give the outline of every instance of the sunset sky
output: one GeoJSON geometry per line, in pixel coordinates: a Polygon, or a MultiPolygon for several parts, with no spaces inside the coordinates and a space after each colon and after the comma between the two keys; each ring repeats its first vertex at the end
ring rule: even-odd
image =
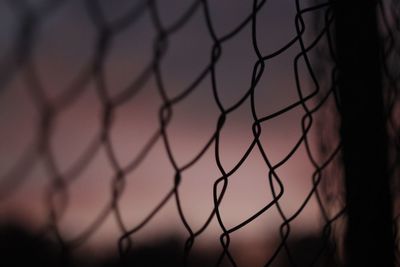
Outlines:
{"type": "MultiPolygon", "coordinates": [[[[74,0],[65,2],[39,23],[32,46],[31,61],[47,98],[52,104],[61,96],[86,65],[92,60],[98,33],[82,1],[74,0]]],[[[37,143],[40,115],[22,67],[0,93],[0,177],[4,177],[31,144],[37,143]]],[[[77,99],[55,116],[50,141],[51,150],[61,173],[65,173],[77,160],[101,131],[102,104],[96,92],[96,83],[92,77],[77,99]]],[[[209,74],[190,95],[173,107],[173,118],[166,128],[174,158],[180,167],[186,164],[197,155],[214,133],[220,112],[213,95],[209,74]]],[[[167,49],[160,66],[168,97],[173,97],[184,91],[210,61],[213,42],[207,28],[202,8],[198,8],[189,21],[180,30],[169,36],[167,49]]],[[[115,173],[103,145],[85,169],[69,186],[67,208],[59,223],[60,230],[66,240],[75,238],[87,228],[110,201],[112,180],[115,173]]],[[[110,134],[113,149],[119,164],[124,167],[132,161],[159,127],[158,113],[162,103],[153,75],[137,95],[116,108],[110,134]]],[[[163,142],[160,138],[138,168],[126,176],[126,186],[119,203],[124,223],[129,230],[141,222],[171,189],[174,183],[174,171],[168,159],[163,142]]],[[[111,98],[124,90],[153,59],[153,43],[157,34],[147,9],[135,23],[115,35],[104,64],[106,88],[111,98]]],[[[268,168],[256,147],[242,166],[230,177],[227,192],[219,208],[226,228],[240,224],[272,200],[272,194],[268,179],[268,168]]],[[[228,108],[243,96],[250,86],[252,70],[257,58],[252,45],[250,22],[236,37],[222,44],[222,55],[216,65],[217,88],[222,104],[228,108]]],[[[284,53],[266,62],[264,72],[255,92],[255,106],[259,117],[267,116],[297,101],[299,97],[296,90],[293,59],[300,51],[300,45],[296,43],[284,53]]],[[[214,152],[214,143],[196,164],[182,173],[182,182],[179,188],[183,211],[192,229],[199,229],[213,209],[213,184],[221,175],[216,164],[214,152]]],[[[20,187],[0,202],[0,216],[4,221],[17,216],[36,229],[44,225],[47,219],[48,207],[44,195],[51,179],[42,157],[38,159],[20,187]]],[[[295,21],[296,7],[293,0],[269,0],[257,15],[257,33],[258,45],[263,55],[272,53],[285,45],[296,35],[295,21]]],[[[220,137],[220,159],[225,170],[230,170],[241,158],[253,140],[251,107],[249,98],[236,110],[228,115],[220,137]]],[[[280,203],[288,217],[298,209],[312,187],[313,167],[302,144],[289,161],[276,170],[285,188],[280,203]]],[[[301,135],[301,119],[305,113],[302,107],[298,107],[262,124],[261,142],[272,164],[278,163],[289,153],[301,135]]],[[[273,206],[253,222],[231,235],[234,248],[246,242],[268,242],[279,238],[279,227],[283,220],[273,206]]],[[[218,37],[227,34],[251,13],[253,1],[208,1],[212,22],[218,37]]],[[[132,236],[141,241],[176,234],[187,237],[187,233],[178,215],[175,199],[171,198],[164,208],[142,229],[132,236]]],[[[5,63],[17,38],[18,20],[6,1],[1,1],[0,59],[5,63]]],[[[317,202],[314,197],[292,225],[294,233],[316,231],[321,223],[317,202]]],[[[112,212],[87,242],[91,246],[100,246],[105,242],[114,245],[121,233],[112,212]]],[[[174,0],[170,1],[157,1],[162,23],[166,28],[175,22],[193,1],[174,0]]],[[[110,22],[122,16],[141,1],[100,1],[106,18],[110,22]]],[[[215,218],[204,234],[199,237],[199,244],[218,245],[221,229],[215,218]]],[[[304,60],[299,60],[302,90],[305,96],[315,90],[304,67],[304,60]]],[[[309,135],[314,156],[318,159],[317,137],[318,133],[314,123],[309,135]]],[[[306,14],[304,18],[306,23],[305,44],[309,44],[312,31],[311,16],[306,14]]],[[[309,6],[308,1],[301,1],[301,8],[309,6]]],[[[316,100],[312,99],[306,103],[312,108],[316,100]]]]}

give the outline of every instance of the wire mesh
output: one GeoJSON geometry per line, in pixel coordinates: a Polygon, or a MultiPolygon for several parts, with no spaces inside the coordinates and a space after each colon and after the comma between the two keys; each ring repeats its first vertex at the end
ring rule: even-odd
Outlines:
{"type": "MultiPolygon", "coordinates": [[[[293,234],[293,225],[309,207],[316,203],[320,217],[319,230],[323,240],[308,266],[327,266],[322,257],[334,239],[339,246],[343,227],[339,225],[345,218],[345,204],[341,197],[342,193],[340,162],[340,141],[337,134],[339,119],[335,112],[340,103],[335,90],[336,71],[332,41],[333,16],[330,2],[287,1],[293,11],[291,17],[293,35],[278,47],[265,52],[265,24],[260,22],[263,12],[269,11],[269,1],[257,0],[247,3],[246,15],[236,19],[234,26],[225,31],[215,26],[215,3],[205,0],[196,0],[179,4],[182,12],[168,22],[162,11],[169,4],[154,0],[135,1],[125,5],[123,14],[112,18],[107,13],[116,3],[94,0],[75,2],[91,25],[91,33],[80,36],[95,39],[90,46],[90,56],[84,58],[81,65],[72,67],[76,73],[67,81],[61,77],[55,77],[56,82],[50,86],[45,84],[36,49],[45,34],[42,30],[73,1],[61,0],[35,1],[9,1],[0,3],[15,23],[10,28],[9,46],[2,55],[0,69],[0,93],[4,103],[8,100],[7,91],[16,90],[13,82],[18,81],[33,110],[32,128],[22,128],[22,137],[27,132],[33,132],[31,143],[26,145],[18,160],[12,160],[0,180],[0,198],[4,202],[29,181],[32,172],[40,165],[47,180],[45,187],[46,218],[40,229],[41,234],[55,237],[65,257],[88,241],[110,217],[114,219],[120,232],[115,238],[122,264],[134,245],[136,236],[172,202],[187,235],[181,252],[184,266],[190,266],[194,245],[215,222],[218,226],[220,250],[213,264],[217,266],[239,266],[240,252],[231,248],[235,233],[247,228],[261,218],[276,213],[280,221],[277,230],[280,240],[263,257],[263,266],[272,266],[278,262],[279,255],[283,255],[292,266],[302,266],[293,255],[289,240],[293,234]],[[77,235],[71,236],[60,226],[72,200],[71,187],[81,179],[99,155],[104,155],[111,174],[109,189],[104,206],[77,235]],[[156,149],[157,145],[162,147],[159,162],[166,160],[171,173],[157,179],[167,180],[172,184],[134,224],[128,222],[124,214],[135,213],[135,209],[121,208],[121,197],[134,193],[126,189],[128,184],[143,178],[135,174],[156,149]],[[66,168],[60,153],[69,149],[68,145],[54,146],[54,137],[63,123],[62,116],[92,89],[99,121],[93,134],[66,168]],[[214,128],[189,157],[177,156],[176,147],[182,137],[170,129],[181,106],[200,90],[206,91],[213,101],[197,112],[201,113],[214,108],[214,117],[206,119],[212,122],[214,128]],[[165,63],[171,49],[182,44],[178,36],[197,17],[204,29],[203,36],[207,36],[206,59],[198,72],[186,82],[179,91],[167,81],[172,66],[165,63]],[[257,207],[242,220],[227,224],[222,208],[229,192],[233,177],[249,184],[252,180],[239,172],[254,159],[254,154],[262,160],[264,183],[260,187],[266,189],[268,196],[261,207],[257,207]],[[212,194],[212,207],[203,221],[194,226],[182,200],[182,183],[190,178],[187,174],[194,168],[198,168],[211,152],[213,156],[213,166],[216,170],[210,190],[212,194]],[[157,107],[149,120],[143,108],[127,116],[144,118],[139,123],[155,126],[142,139],[138,133],[129,137],[135,148],[122,160],[113,136],[116,122],[126,107],[142,103],[133,102],[148,90],[150,84],[155,90],[157,107]],[[127,70],[129,80],[117,91],[115,83],[109,81],[113,71],[108,65],[112,54],[118,49],[118,38],[136,27],[144,27],[143,35],[130,37],[137,43],[146,43],[146,34],[151,36],[147,46],[149,57],[148,62],[127,70]],[[252,55],[250,59],[252,69],[242,76],[251,78],[233,101],[227,101],[225,95],[234,94],[229,88],[221,88],[221,67],[224,53],[229,54],[229,45],[244,34],[249,41],[252,55]],[[302,148],[305,152],[301,165],[311,166],[312,174],[305,178],[310,185],[302,200],[289,210],[281,201],[292,192],[287,189],[288,178],[280,174],[281,170],[290,164],[302,148]],[[265,108],[275,99],[262,101],[263,92],[269,91],[273,99],[283,89],[272,85],[266,86],[264,80],[272,79],[275,60],[284,57],[290,57],[291,76],[283,77],[293,82],[292,96],[276,110],[265,108]],[[288,149],[278,157],[272,152],[266,136],[273,130],[273,122],[292,112],[296,113],[296,124],[301,129],[288,149]],[[250,132],[245,148],[237,152],[235,163],[228,164],[222,152],[227,146],[237,146],[225,137],[227,122],[236,121],[235,113],[248,111],[246,130],[250,132]]],[[[398,69],[399,45],[397,32],[399,28],[398,1],[381,1],[379,10],[385,50],[383,67],[386,87],[388,123],[393,148],[391,162],[393,177],[398,177],[399,142],[398,99],[399,73],[398,69]]],[[[19,99],[1,111],[15,122],[19,118],[11,113],[25,104],[19,99]]],[[[181,66],[179,76],[191,76],[184,71],[203,53],[193,50],[187,65],[181,66]]],[[[198,121],[189,118],[182,130],[192,135],[198,121]]],[[[78,118],[83,114],[76,114],[77,127],[68,132],[78,139],[81,125],[78,118]]],[[[196,46],[196,33],[193,33],[185,45],[196,46]]],[[[128,55],[135,49],[126,44],[121,54],[128,55]]],[[[162,164],[152,159],[151,167],[156,169],[162,164]]],[[[61,41],[60,47],[70,47],[72,43],[61,41]]],[[[394,219],[397,227],[399,215],[394,219]]],[[[241,75],[232,71],[230,75],[241,75]]]]}

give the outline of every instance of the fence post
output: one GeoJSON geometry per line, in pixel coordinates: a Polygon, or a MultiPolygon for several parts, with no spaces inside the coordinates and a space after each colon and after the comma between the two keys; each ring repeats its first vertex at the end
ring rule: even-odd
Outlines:
{"type": "Polygon", "coordinates": [[[345,241],[346,266],[394,266],[394,238],[392,226],[392,202],[389,178],[387,167],[388,161],[388,142],[384,111],[380,52],[381,48],[377,20],[377,0],[337,0],[332,3],[335,16],[335,35],[336,57],[339,74],[338,79],[338,89],[341,106],[341,127],[340,131],[343,147],[343,161],[345,173],[346,200],[348,220],[345,241]]]}

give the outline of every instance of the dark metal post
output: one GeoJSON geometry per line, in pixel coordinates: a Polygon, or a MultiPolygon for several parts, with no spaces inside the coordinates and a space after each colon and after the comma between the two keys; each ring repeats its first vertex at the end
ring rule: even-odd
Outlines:
{"type": "Polygon", "coordinates": [[[380,53],[381,47],[377,23],[377,1],[369,0],[333,0],[335,18],[336,54],[339,73],[338,82],[341,111],[341,135],[343,147],[343,159],[345,174],[346,197],[348,221],[345,241],[346,261],[346,266],[394,266],[394,238],[392,226],[392,201],[387,167],[388,161],[388,140],[384,112],[380,53]]]}

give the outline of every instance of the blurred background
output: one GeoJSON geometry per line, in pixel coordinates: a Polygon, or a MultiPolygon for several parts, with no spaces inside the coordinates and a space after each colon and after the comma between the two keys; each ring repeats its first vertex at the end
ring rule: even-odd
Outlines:
{"type": "Polygon", "coordinates": [[[19,266],[18,262],[40,262],[40,266],[77,265],[82,266],[118,266],[118,243],[127,254],[127,262],[141,266],[182,266],[185,257],[192,266],[214,266],[218,261],[223,266],[262,266],[274,256],[273,266],[287,266],[292,259],[300,266],[307,266],[317,259],[321,265],[334,264],[330,243],[321,233],[327,226],[327,218],[318,191],[322,191],[320,167],[339,145],[335,135],[334,100],[326,88],[330,78],[322,75],[318,63],[326,44],[326,38],[316,39],[329,22],[316,23],[316,17],[324,17],[328,5],[318,6],[312,1],[275,0],[265,1],[185,1],[21,0],[13,1],[1,0],[0,5],[0,156],[0,245],[6,256],[7,266],[19,266]],[[313,81],[313,72],[318,72],[325,80],[313,81]],[[320,140],[325,138],[328,144],[321,151],[320,140]],[[304,53],[304,47],[312,48],[311,52],[304,53]],[[187,242],[196,232],[194,242],[187,242]],[[321,129],[321,117],[325,123],[321,129]]]}

